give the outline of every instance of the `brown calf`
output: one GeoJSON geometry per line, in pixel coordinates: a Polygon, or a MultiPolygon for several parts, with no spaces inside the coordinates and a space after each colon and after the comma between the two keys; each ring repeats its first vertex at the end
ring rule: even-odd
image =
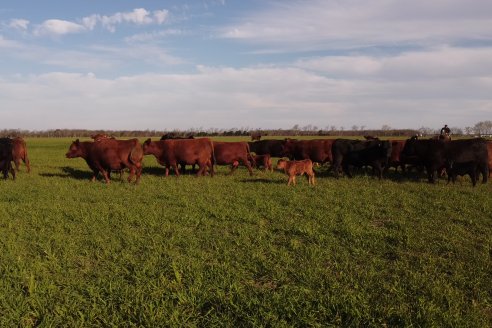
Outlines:
{"type": "Polygon", "coordinates": [[[263,167],[265,171],[269,170],[269,171],[273,172],[273,167],[271,158],[272,157],[268,154],[264,155],[258,155],[252,156],[252,166],[256,168],[258,168],[263,167]]]}
{"type": "Polygon", "coordinates": [[[301,175],[306,174],[308,179],[309,184],[315,185],[315,175],[313,169],[313,165],[312,161],[308,159],[304,160],[296,161],[289,161],[280,159],[277,164],[277,169],[283,169],[285,173],[289,176],[288,183],[289,186],[292,182],[295,186],[296,182],[296,175],[301,175]]]}

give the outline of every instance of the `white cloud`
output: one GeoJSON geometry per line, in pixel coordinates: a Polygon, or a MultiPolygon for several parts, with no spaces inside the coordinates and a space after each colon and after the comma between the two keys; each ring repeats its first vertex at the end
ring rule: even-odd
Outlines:
{"type": "Polygon", "coordinates": [[[14,50],[20,48],[21,46],[18,42],[6,39],[1,35],[0,36],[0,49],[12,49],[14,50]]]}
{"type": "Polygon", "coordinates": [[[125,38],[125,42],[131,43],[138,42],[149,42],[154,41],[171,36],[181,35],[185,34],[185,32],[181,30],[177,29],[165,29],[167,30],[156,31],[137,34],[125,38]]]}
{"type": "MultiPolygon", "coordinates": [[[[199,66],[197,73],[183,74],[145,74],[108,79],[100,78],[91,73],[83,74],[52,73],[13,79],[0,79],[0,104],[5,122],[12,120],[25,124],[18,128],[41,129],[65,127],[69,128],[114,129],[152,129],[202,127],[290,127],[296,124],[304,125],[313,124],[322,127],[332,125],[348,127],[355,124],[378,128],[383,124],[404,128],[426,126],[441,126],[444,117],[448,125],[459,126],[471,125],[490,116],[492,78],[473,74],[472,68],[468,77],[446,76],[437,78],[405,80],[388,76],[371,80],[363,78],[330,78],[302,68],[283,67],[247,68],[242,69],[199,66]]],[[[404,67],[406,62],[396,60],[394,65],[404,67]]]]}
{"type": "Polygon", "coordinates": [[[163,24],[167,19],[169,15],[169,14],[168,10],[158,10],[153,12],[154,19],[157,24],[163,24]]]}
{"type": "Polygon", "coordinates": [[[270,51],[306,51],[323,49],[364,47],[376,45],[419,44],[449,43],[462,40],[492,40],[492,29],[488,28],[492,23],[492,2],[487,0],[475,0],[471,2],[460,0],[438,0],[434,1],[418,0],[403,3],[397,0],[357,0],[347,1],[325,0],[311,0],[309,1],[275,2],[269,9],[248,14],[242,19],[242,23],[234,24],[222,30],[221,36],[260,45],[270,51]]]}
{"type": "Polygon", "coordinates": [[[130,12],[118,12],[111,15],[105,15],[95,14],[88,16],[82,18],[82,23],[87,29],[92,30],[100,23],[103,27],[112,32],[116,32],[116,26],[125,23],[129,23],[139,25],[145,25],[154,24],[161,25],[169,18],[169,10],[158,10],[151,12],[143,8],[137,8],[130,12]]]}
{"type": "Polygon", "coordinates": [[[26,31],[30,22],[28,20],[22,19],[12,19],[8,25],[10,27],[16,29],[23,30],[26,31]]]}
{"type": "Polygon", "coordinates": [[[34,35],[39,36],[46,36],[44,35],[53,36],[58,36],[75,33],[79,33],[84,31],[87,29],[83,26],[69,21],[55,19],[51,19],[45,21],[34,29],[34,35]]]}
{"type": "Polygon", "coordinates": [[[364,55],[331,56],[312,58],[297,61],[294,66],[319,72],[335,78],[369,78],[401,80],[480,77],[492,77],[492,64],[490,60],[492,53],[492,47],[473,48],[437,47],[430,49],[400,53],[392,56],[386,55],[377,57],[364,55]]]}

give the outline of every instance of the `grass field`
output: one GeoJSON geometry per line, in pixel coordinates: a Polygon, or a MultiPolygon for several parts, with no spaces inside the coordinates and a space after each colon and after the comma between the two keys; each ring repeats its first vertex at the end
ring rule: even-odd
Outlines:
{"type": "Polygon", "coordinates": [[[222,167],[216,177],[171,176],[166,178],[153,157],[146,156],[141,184],[137,186],[115,177],[109,186],[100,181],[90,184],[91,173],[84,160],[64,158],[71,139],[27,139],[33,170],[28,175],[23,168],[17,179],[0,182],[0,326],[86,327],[97,326],[226,326],[355,326],[452,326],[483,327],[492,326],[492,183],[473,188],[468,178],[449,186],[442,179],[437,185],[429,185],[424,177],[403,178],[394,172],[384,182],[362,174],[353,179],[343,178],[336,180],[322,169],[318,169],[317,186],[309,187],[306,179],[300,179],[296,187],[287,187],[285,176],[279,172],[269,173],[258,171],[251,178],[243,167],[232,176],[227,176],[228,168],[222,167]]]}

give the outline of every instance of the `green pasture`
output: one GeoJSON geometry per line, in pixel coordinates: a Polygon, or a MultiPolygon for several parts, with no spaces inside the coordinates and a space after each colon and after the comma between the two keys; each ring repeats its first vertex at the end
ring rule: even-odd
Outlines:
{"type": "Polygon", "coordinates": [[[114,174],[111,185],[90,181],[91,173],[84,160],[64,158],[71,139],[26,139],[33,170],[28,175],[23,167],[16,180],[0,181],[0,327],[196,327],[310,327],[342,326],[359,327],[407,326],[422,327],[484,327],[492,325],[492,182],[473,188],[468,178],[462,178],[454,186],[443,180],[432,186],[415,173],[405,177],[393,172],[382,182],[362,172],[352,179],[334,179],[324,167],[317,169],[317,186],[311,187],[303,177],[295,187],[287,187],[284,173],[256,171],[251,178],[244,167],[228,177],[228,167],[221,167],[215,177],[173,176],[166,178],[153,157],[146,157],[140,185],[129,184],[114,174]]]}

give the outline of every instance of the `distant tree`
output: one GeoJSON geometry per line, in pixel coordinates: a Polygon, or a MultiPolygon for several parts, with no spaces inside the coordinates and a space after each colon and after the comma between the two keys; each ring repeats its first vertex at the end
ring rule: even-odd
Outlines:
{"type": "Polygon", "coordinates": [[[431,128],[427,127],[422,127],[418,129],[418,131],[421,135],[426,136],[433,134],[434,132],[431,128]]]}
{"type": "Polygon", "coordinates": [[[459,127],[451,127],[450,129],[452,134],[455,135],[463,135],[463,130],[459,127]]]}
{"type": "Polygon", "coordinates": [[[482,121],[477,123],[476,123],[474,127],[474,132],[480,136],[484,135],[488,135],[492,134],[492,121],[482,121]]]}

